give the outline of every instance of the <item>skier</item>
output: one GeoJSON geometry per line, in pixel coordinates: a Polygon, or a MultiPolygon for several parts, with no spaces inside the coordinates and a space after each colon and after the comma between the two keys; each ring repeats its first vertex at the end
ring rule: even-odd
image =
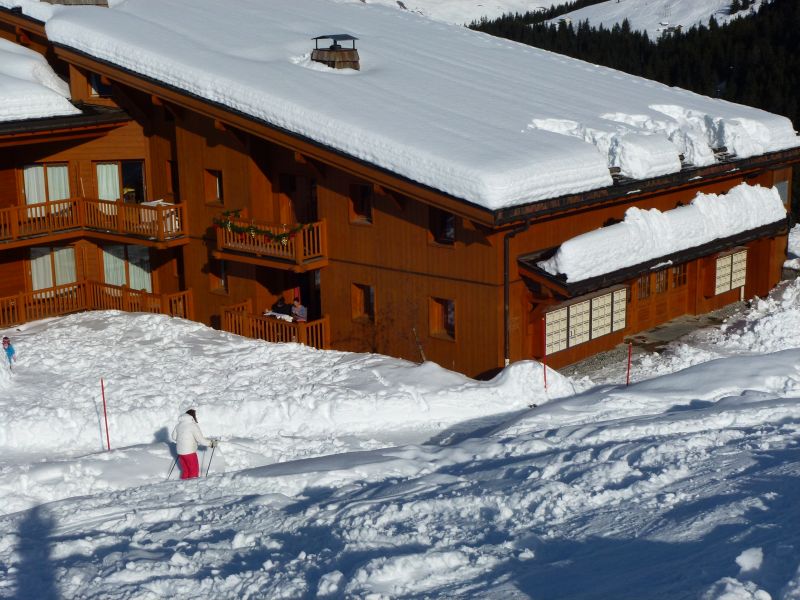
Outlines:
{"type": "Polygon", "coordinates": [[[14,349],[8,337],[4,336],[2,339],[2,345],[6,355],[9,366],[10,368],[12,365],[12,363],[16,361],[16,354],[14,349]]]}
{"type": "Polygon", "coordinates": [[[181,473],[181,480],[199,477],[199,464],[196,452],[199,444],[207,447],[216,448],[217,440],[204,437],[199,427],[196,414],[196,410],[192,408],[179,417],[179,421],[172,433],[172,439],[177,442],[177,450],[181,473]]]}

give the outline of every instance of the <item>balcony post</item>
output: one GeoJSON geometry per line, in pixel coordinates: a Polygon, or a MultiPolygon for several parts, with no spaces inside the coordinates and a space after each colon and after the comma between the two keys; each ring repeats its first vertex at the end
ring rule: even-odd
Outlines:
{"type": "Polygon", "coordinates": [[[121,198],[115,201],[116,213],[116,233],[123,233],[123,212],[124,204],[121,198]]]}
{"type": "Polygon", "coordinates": [[[158,241],[164,241],[165,237],[165,228],[164,207],[160,206],[156,206],[156,218],[157,232],[156,237],[158,241]]]}
{"type": "Polygon", "coordinates": [[[17,295],[17,318],[20,323],[25,323],[27,320],[25,305],[25,296],[24,292],[17,295]]]}
{"type": "Polygon", "coordinates": [[[323,257],[328,257],[328,247],[326,219],[322,218],[318,223],[318,227],[320,244],[320,252],[323,257]]]}
{"type": "Polygon", "coordinates": [[[15,210],[11,211],[10,226],[11,239],[15,240],[19,238],[20,208],[21,207],[15,207],[15,210]]]}

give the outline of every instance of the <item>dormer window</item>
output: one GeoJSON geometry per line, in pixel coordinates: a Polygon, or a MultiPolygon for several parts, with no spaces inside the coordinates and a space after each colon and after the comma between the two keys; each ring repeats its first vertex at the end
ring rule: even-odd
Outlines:
{"type": "Polygon", "coordinates": [[[112,88],[107,79],[95,73],[90,73],[89,80],[91,91],[91,96],[98,98],[107,98],[112,96],[112,88]]]}

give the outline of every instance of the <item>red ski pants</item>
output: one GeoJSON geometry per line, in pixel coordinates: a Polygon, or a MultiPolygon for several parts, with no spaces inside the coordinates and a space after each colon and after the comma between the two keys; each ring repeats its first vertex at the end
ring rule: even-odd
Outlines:
{"type": "Polygon", "coordinates": [[[181,472],[181,479],[187,479],[199,477],[199,465],[198,458],[196,453],[192,453],[190,454],[180,455],[178,456],[181,472]]]}

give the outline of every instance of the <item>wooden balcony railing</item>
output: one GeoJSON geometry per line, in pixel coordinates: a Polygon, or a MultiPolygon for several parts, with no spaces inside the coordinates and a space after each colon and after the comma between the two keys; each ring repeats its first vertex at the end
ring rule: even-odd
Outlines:
{"type": "Polygon", "coordinates": [[[162,241],[185,236],[185,208],[183,204],[167,205],[128,204],[122,202],[86,199],[68,199],[0,209],[0,241],[14,241],[32,237],[58,233],[76,229],[87,229],[162,241]]]}
{"type": "Polygon", "coordinates": [[[189,319],[193,319],[193,307],[191,290],[170,294],[154,294],[125,287],[96,282],[88,280],[0,298],[0,327],[6,327],[44,318],[53,317],[88,310],[116,310],[162,314],[189,319]]]}
{"type": "Polygon", "coordinates": [[[320,349],[329,348],[329,318],[326,316],[320,319],[303,323],[296,323],[252,314],[252,305],[250,301],[223,308],[222,323],[223,330],[246,337],[264,340],[270,342],[296,342],[320,349]]]}
{"type": "Polygon", "coordinates": [[[217,246],[219,250],[230,250],[235,252],[276,259],[295,265],[302,265],[322,259],[327,258],[327,228],[324,220],[305,225],[293,235],[282,237],[287,231],[286,226],[242,220],[230,220],[232,228],[217,227],[217,246]],[[242,231],[252,226],[254,232],[242,231]],[[270,234],[260,233],[267,230],[270,234]]]}

